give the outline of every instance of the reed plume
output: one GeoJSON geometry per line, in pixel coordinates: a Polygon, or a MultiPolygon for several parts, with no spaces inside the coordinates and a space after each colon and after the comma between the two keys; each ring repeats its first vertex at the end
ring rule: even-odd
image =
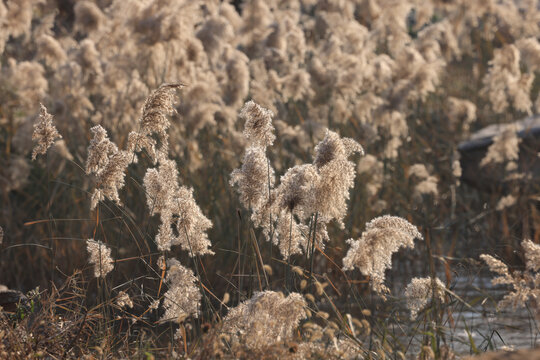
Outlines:
{"type": "Polygon", "coordinates": [[[413,278],[407,286],[405,290],[405,296],[407,300],[407,307],[410,311],[412,320],[416,318],[420,310],[424,308],[433,297],[437,298],[441,303],[445,303],[445,293],[446,287],[439,278],[433,279],[429,277],[424,278],[413,278]],[[435,295],[432,293],[435,289],[435,295]]]}
{"type": "Polygon", "coordinates": [[[411,224],[406,220],[399,217],[387,215],[373,219],[366,225],[366,229],[358,240],[349,239],[347,241],[351,246],[343,260],[343,270],[352,270],[356,267],[366,276],[370,276],[371,288],[384,298],[389,289],[384,285],[385,275],[385,270],[391,267],[392,258],[392,254],[397,251],[402,247],[413,248],[415,238],[422,240],[423,238],[415,226],[411,224]]]}
{"type": "Polygon", "coordinates": [[[249,349],[261,349],[282,342],[290,340],[299,324],[300,320],[306,317],[304,309],[307,305],[301,294],[296,293],[292,293],[285,297],[282,293],[271,291],[263,291],[255,294],[252,298],[241,303],[236,307],[231,309],[223,321],[223,326],[222,331],[230,336],[233,343],[242,343],[249,349]]]}
{"type": "Polygon", "coordinates": [[[108,273],[114,269],[114,261],[111,256],[111,249],[104,244],[100,240],[96,241],[92,239],[88,239],[86,242],[87,247],[87,251],[89,254],[89,262],[94,265],[94,276],[97,278],[105,278],[108,273]]]}
{"type": "Polygon", "coordinates": [[[40,104],[40,114],[38,120],[34,125],[34,130],[32,136],[32,140],[37,142],[32,152],[32,160],[35,160],[38,154],[45,154],[47,151],[54,143],[57,139],[61,139],[62,137],[58,132],[52,121],[53,117],[47,111],[46,107],[42,104],[40,104]]]}
{"type": "Polygon", "coordinates": [[[197,280],[192,271],[184,266],[177,260],[173,258],[167,261],[167,273],[166,280],[168,288],[164,295],[163,307],[165,311],[161,318],[162,321],[173,321],[179,323],[183,322],[188,316],[198,317],[200,302],[202,296],[197,285],[197,280]]]}
{"type": "Polygon", "coordinates": [[[521,244],[523,251],[523,255],[525,259],[526,269],[522,271],[515,270],[511,272],[506,264],[490,255],[484,253],[479,257],[488,265],[489,270],[499,275],[491,280],[493,285],[509,285],[512,289],[498,303],[499,308],[511,307],[515,309],[519,307],[526,307],[531,301],[536,302],[540,294],[540,273],[537,272],[540,267],[540,246],[525,238],[521,244]]]}

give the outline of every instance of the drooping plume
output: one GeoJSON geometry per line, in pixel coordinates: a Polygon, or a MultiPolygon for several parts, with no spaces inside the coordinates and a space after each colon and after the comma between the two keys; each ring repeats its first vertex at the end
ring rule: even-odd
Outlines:
{"type": "Polygon", "coordinates": [[[168,159],[163,159],[157,168],[148,169],[144,179],[144,185],[146,192],[148,206],[152,215],[160,214],[161,223],[155,240],[159,250],[170,250],[172,245],[179,245],[192,256],[214,253],[209,248],[211,244],[206,231],[212,227],[212,222],[206,218],[197,204],[193,196],[193,189],[178,185],[178,171],[175,161],[168,159]]]}
{"type": "Polygon", "coordinates": [[[509,285],[513,288],[498,303],[499,308],[511,307],[515,309],[519,307],[527,307],[532,300],[535,304],[540,294],[540,275],[537,270],[540,269],[540,246],[525,238],[521,244],[525,260],[526,268],[524,271],[515,270],[511,272],[507,266],[501,261],[489,255],[484,254],[479,257],[488,265],[489,270],[499,275],[491,280],[493,285],[509,285]]]}
{"type": "Polygon", "coordinates": [[[384,294],[389,292],[388,288],[384,285],[385,275],[385,270],[391,267],[392,254],[397,251],[402,247],[414,248],[414,238],[423,239],[417,228],[406,220],[402,218],[393,216],[387,215],[373,219],[366,225],[366,229],[358,240],[349,239],[347,241],[351,246],[343,260],[344,270],[352,270],[356,267],[366,276],[370,276],[372,289],[384,297],[384,294]]]}
{"type": "Polygon", "coordinates": [[[292,293],[285,297],[282,293],[270,291],[257,292],[252,298],[243,302],[236,307],[231,309],[223,321],[223,333],[230,334],[232,342],[240,342],[250,349],[261,349],[281,342],[288,341],[293,336],[294,330],[298,327],[300,320],[306,317],[304,309],[307,305],[301,294],[296,293],[292,293]]]}
{"type": "Polygon", "coordinates": [[[165,293],[163,305],[165,312],[160,320],[165,321],[173,321],[179,323],[183,322],[187,317],[191,316],[198,317],[200,302],[202,296],[196,284],[197,280],[193,273],[193,271],[181,265],[179,261],[173,258],[167,261],[167,269],[166,282],[169,288],[165,293]]]}

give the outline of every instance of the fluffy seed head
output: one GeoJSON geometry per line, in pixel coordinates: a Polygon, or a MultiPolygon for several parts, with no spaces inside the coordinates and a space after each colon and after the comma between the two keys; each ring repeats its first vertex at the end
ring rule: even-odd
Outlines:
{"type": "Polygon", "coordinates": [[[167,261],[168,269],[166,279],[169,289],[165,292],[163,305],[165,312],[160,320],[165,321],[173,321],[180,323],[190,316],[198,317],[200,302],[202,296],[196,284],[197,280],[192,271],[181,265],[179,261],[173,258],[167,261]]]}
{"type": "Polygon", "coordinates": [[[122,308],[127,307],[132,308],[133,306],[133,302],[130,297],[129,294],[124,291],[120,291],[116,299],[116,302],[118,306],[122,308]]]}
{"type": "Polygon", "coordinates": [[[435,287],[435,297],[439,299],[441,302],[445,302],[445,286],[439,278],[433,279],[429,277],[424,278],[413,278],[411,282],[408,285],[405,291],[405,296],[407,299],[407,306],[411,313],[411,318],[415,319],[419,311],[424,308],[433,297],[433,291],[435,287]]]}
{"type": "Polygon", "coordinates": [[[100,125],[96,125],[90,129],[93,137],[88,148],[88,154],[86,164],[86,174],[96,173],[105,167],[109,159],[109,155],[118,151],[117,146],[109,140],[106,130],[100,125]]]}
{"type": "Polygon", "coordinates": [[[516,161],[519,157],[519,145],[521,141],[517,134],[517,130],[515,126],[510,126],[510,125],[505,128],[503,132],[495,137],[492,144],[489,147],[485,157],[481,160],[480,165],[482,167],[491,164],[503,163],[509,161],[516,161]]]}
{"type": "Polygon", "coordinates": [[[347,201],[349,198],[349,191],[354,185],[354,181],[356,174],[356,165],[347,158],[357,151],[363,155],[364,153],[363,149],[355,140],[347,138],[341,138],[337,133],[327,130],[325,137],[315,148],[315,153],[314,164],[319,171],[319,180],[315,188],[314,203],[313,210],[319,213],[320,218],[323,222],[327,222],[333,219],[337,220],[340,225],[343,226],[342,222],[347,210],[347,201]]]}
{"type": "Polygon", "coordinates": [[[393,253],[397,251],[402,247],[414,248],[414,238],[423,239],[417,228],[406,220],[402,218],[393,216],[386,215],[374,219],[366,224],[366,229],[358,240],[351,239],[347,241],[351,246],[346,256],[343,260],[344,270],[351,270],[356,267],[366,276],[371,276],[371,285],[373,289],[382,296],[389,291],[384,284],[385,274],[385,270],[391,267],[391,258],[393,253]]]}
{"type": "Polygon", "coordinates": [[[364,155],[364,151],[361,145],[354,140],[349,138],[342,138],[335,132],[327,130],[324,139],[320,142],[319,142],[315,148],[315,154],[314,165],[320,168],[336,158],[347,158],[354,153],[358,152],[362,155],[364,155]]]}
{"type": "Polygon", "coordinates": [[[319,213],[319,219],[324,222],[328,222],[334,219],[343,227],[343,220],[347,212],[347,201],[350,195],[350,190],[354,185],[354,180],[356,176],[356,167],[354,163],[343,158],[337,158],[327,164],[319,169],[319,180],[315,188],[314,203],[313,209],[319,213]]]}
{"type": "MultiPolygon", "coordinates": [[[[240,196],[240,200],[245,208],[258,209],[268,200],[269,193],[268,188],[268,161],[263,147],[257,146],[247,147],[243,160],[242,167],[234,170],[231,174],[231,178],[230,182],[231,186],[238,185],[238,192],[240,196]]],[[[274,181],[274,171],[270,166],[270,185],[272,188],[274,181]]]]}
{"type": "Polygon", "coordinates": [[[315,166],[310,164],[298,165],[292,168],[288,169],[286,173],[281,177],[280,185],[276,188],[277,205],[280,209],[284,209],[297,215],[301,218],[305,218],[313,213],[315,189],[319,180],[319,175],[315,166]]]}
{"type": "Polygon", "coordinates": [[[296,293],[292,293],[286,297],[282,293],[270,291],[258,292],[250,299],[241,303],[237,307],[230,310],[223,322],[223,332],[231,335],[231,341],[234,343],[243,343],[248,349],[261,349],[290,339],[293,335],[294,330],[298,327],[300,320],[306,317],[304,309],[307,305],[301,294],[296,293]]]}
{"type": "Polygon", "coordinates": [[[276,228],[276,232],[273,238],[273,243],[279,247],[281,254],[284,259],[288,259],[292,255],[302,253],[302,249],[306,247],[306,238],[302,233],[301,228],[290,212],[283,210],[279,215],[276,228]]]}
{"type": "Polygon", "coordinates": [[[170,123],[167,116],[175,111],[173,104],[174,102],[174,96],[176,89],[181,88],[183,84],[176,83],[172,84],[163,84],[157,89],[152,92],[150,96],[146,99],[142,109],[142,115],[139,121],[140,123],[140,132],[144,135],[149,136],[153,133],[157,134],[158,137],[161,142],[161,148],[165,150],[168,145],[168,136],[167,131],[170,126],[170,123]]]}
{"type": "Polygon", "coordinates": [[[531,240],[527,239],[523,240],[521,244],[524,251],[525,256],[526,260],[526,267],[531,271],[538,271],[540,268],[540,245],[533,243],[531,240]]]}
{"type": "Polygon", "coordinates": [[[480,257],[488,266],[490,270],[491,271],[496,273],[500,275],[508,275],[509,273],[508,267],[501,261],[497,259],[490,255],[485,254],[481,254],[480,257]]]}
{"type": "Polygon", "coordinates": [[[35,160],[38,154],[45,154],[50,146],[52,146],[57,139],[61,139],[62,137],[58,132],[52,121],[52,116],[47,111],[46,107],[42,104],[40,104],[40,114],[38,120],[34,125],[34,131],[32,136],[32,140],[36,141],[37,143],[33,150],[32,155],[32,160],[35,160]]]}
{"type": "Polygon", "coordinates": [[[94,274],[96,278],[102,277],[103,279],[114,267],[114,262],[111,256],[111,249],[104,244],[100,241],[96,241],[92,239],[87,239],[87,251],[89,254],[89,262],[94,265],[94,274]]]}
{"type": "Polygon", "coordinates": [[[272,123],[273,112],[260,106],[251,100],[244,105],[240,112],[240,117],[245,119],[244,131],[244,135],[251,145],[263,147],[267,147],[272,145],[275,139],[274,130],[272,123]]]}

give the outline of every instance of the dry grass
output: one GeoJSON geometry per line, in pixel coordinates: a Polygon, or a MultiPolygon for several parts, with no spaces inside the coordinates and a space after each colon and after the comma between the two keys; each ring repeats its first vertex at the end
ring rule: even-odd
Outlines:
{"type": "MultiPolygon", "coordinates": [[[[519,133],[514,120],[539,113],[540,12],[536,1],[420,1],[362,0],[234,1],[16,1],[0,1],[0,283],[28,293],[28,301],[0,314],[0,358],[436,358],[451,359],[462,309],[500,300],[479,292],[476,299],[464,298],[453,289],[463,276],[480,274],[479,254],[492,255],[489,268],[500,275],[513,305],[529,309],[532,339],[536,333],[536,246],[540,241],[538,170],[540,143],[529,128],[519,133]],[[474,151],[458,147],[474,131],[494,123],[505,127],[474,151]]],[[[491,333],[483,345],[475,344],[466,325],[471,354],[498,346],[491,333]]]]}

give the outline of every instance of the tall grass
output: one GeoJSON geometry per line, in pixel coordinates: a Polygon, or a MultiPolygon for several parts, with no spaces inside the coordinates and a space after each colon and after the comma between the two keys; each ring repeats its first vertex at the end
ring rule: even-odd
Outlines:
{"type": "Polygon", "coordinates": [[[478,345],[461,310],[477,311],[476,299],[464,298],[453,288],[482,253],[491,270],[505,277],[507,298],[536,312],[536,245],[540,240],[536,175],[538,143],[512,121],[540,112],[538,69],[540,58],[538,7],[535,1],[265,1],[90,1],[64,2],[28,0],[0,2],[0,188],[2,192],[0,251],[0,283],[30,293],[14,312],[0,312],[0,357],[181,357],[372,358],[452,358],[457,323],[465,323],[469,353],[498,347],[491,333],[478,345]],[[457,147],[476,130],[496,123],[501,129],[480,151],[473,163],[457,147]]]}

